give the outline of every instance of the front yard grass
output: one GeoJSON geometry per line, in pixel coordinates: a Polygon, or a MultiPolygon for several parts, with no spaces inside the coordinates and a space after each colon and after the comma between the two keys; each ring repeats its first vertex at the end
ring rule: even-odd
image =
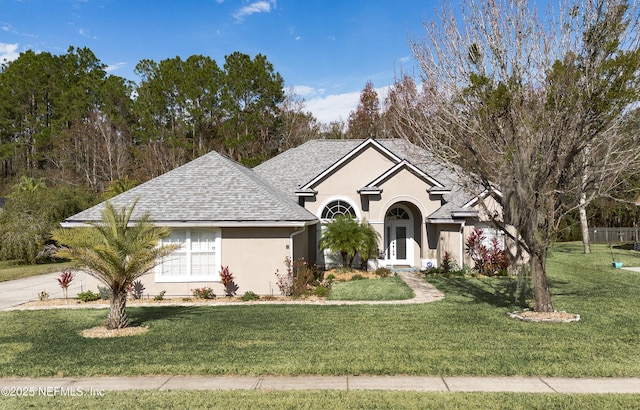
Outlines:
{"type": "Polygon", "coordinates": [[[172,391],[107,391],[103,397],[15,397],[0,399],[3,409],[23,409],[27,407],[54,409],[101,409],[108,408],[167,409],[183,408],[194,409],[275,409],[423,409],[506,409],[510,410],[531,409],[564,409],[569,408],[587,410],[608,410],[636,408],[640,399],[640,395],[588,394],[542,394],[520,393],[462,393],[383,391],[250,391],[243,390],[229,391],[192,391],[176,390],[172,391]]]}
{"type": "Polygon", "coordinates": [[[374,278],[370,279],[354,280],[347,282],[336,282],[332,284],[329,300],[366,301],[404,300],[413,298],[415,295],[413,291],[403,280],[398,277],[387,277],[385,278],[374,278]]]}
{"type": "MultiPolygon", "coordinates": [[[[640,309],[636,303],[640,290],[640,273],[611,268],[606,248],[598,248],[595,255],[583,255],[578,244],[559,244],[549,259],[549,273],[555,308],[581,314],[580,322],[558,324],[521,322],[508,317],[507,312],[517,309],[513,302],[514,282],[504,279],[458,278],[433,277],[429,279],[446,293],[445,299],[434,303],[403,305],[270,305],[174,307],[168,306],[128,308],[128,313],[134,324],[147,325],[151,329],[142,335],[108,339],[85,339],[79,334],[82,330],[101,324],[105,316],[105,310],[81,309],[0,312],[0,376],[46,377],[59,375],[72,376],[172,374],[203,375],[243,374],[250,375],[353,375],[366,374],[389,375],[433,375],[607,377],[640,377],[640,309]]],[[[640,266],[640,252],[620,251],[626,266],[640,266]]]]}
{"type": "Polygon", "coordinates": [[[0,261],[0,282],[30,277],[45,274],[58,272],[64,270],[67,265],[60,263],[39,264],[31,265],[22,265],[12,261],[0,261]]]}

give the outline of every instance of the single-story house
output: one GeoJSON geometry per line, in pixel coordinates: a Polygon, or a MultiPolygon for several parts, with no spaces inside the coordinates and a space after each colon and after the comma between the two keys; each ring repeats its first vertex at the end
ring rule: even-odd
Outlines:
{"type": "MultiPolygon", "coordinates": [[[[221,266],[229,266],[242,293],[252,291],[261,294],[278,294],[275,271],[286,271],[285,258],[312,260],[322,267],[330,267],[338,258],[318,249],[323,223],[341,214],[349,214],[360,220],[365,219],[380,235],[378,266],[424,268],[437,265],[446,251],[460,265],[470,262],[464,251],[464,240],[476,225],[487,229],[488,236],[495,235],[478,203],[478,196],[462,190],[456,175],[443,168],[428,151],[401,139],[313,140],[285,152],[250,170],[216,152],[212,152],[110,199],[115,208],[128,207],[138,199],[132,221],[148,212],[155,224],[172,227],[172,234],[163,242],[184,244],[181,249],[163,260],[150,275],[144,277],[145,293],[156,294],[163,290],[169,295],[190,295],[193,288],[211,286],[218,295],[223,293],[218,272],[221,266]]],[[[64,220],[63,227],[77,227],[99,219],[104,202],[64,220]]],[[[487,195],[489,205],[498,206],[500,192],[487,195]]]]}

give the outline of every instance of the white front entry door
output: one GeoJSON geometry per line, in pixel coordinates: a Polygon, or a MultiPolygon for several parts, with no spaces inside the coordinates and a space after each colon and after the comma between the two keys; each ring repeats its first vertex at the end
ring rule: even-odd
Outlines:
{"type": "Polygon", "coordinates": [[[387,265],[407,265],[411,266],[413,261],[413,231],[411,222],[406,220],[386,220],[385,234],[386,258],[387,265]]]}

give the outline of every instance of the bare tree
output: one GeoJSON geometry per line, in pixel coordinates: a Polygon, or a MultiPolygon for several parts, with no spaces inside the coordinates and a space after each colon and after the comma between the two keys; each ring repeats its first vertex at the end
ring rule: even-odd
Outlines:
{"type": "Polygon", "coordinates": [[[568,1],[542,14],[526,0],[507,0],[483,1],[467,0],[462,6],[461,18],[450,8],[444,9],[433,22],[425,24],[426,36],[410,44],[422,71],[422,86],[418,101],[396,97],[396,131],[408,138],[419,136],[420,142],[451,169],[459,171],[469,190],[498,188],[502,194],[502,212],[491,217],[500,228],[515,227],[518,252],[529,256],[536,311],[554,311],[546,273],[546,257],[555,237],[561,216],[580,207],[580,198],[586,200],[607,193],[617,182],[625,166],[637,163],[640,158],[639,136],[630,136],[622,131],[624,114],[638,97],[638,77],[640,61],[637,0],[631,3],[616,0],[568,1]]]}

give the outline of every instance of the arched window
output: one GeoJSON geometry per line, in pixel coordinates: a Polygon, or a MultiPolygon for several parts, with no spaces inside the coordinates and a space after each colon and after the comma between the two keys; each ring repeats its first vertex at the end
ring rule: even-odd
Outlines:
{"type": "Polygon", "coordinates": [[[394,220],[408,220],[411,218],[410,217],[407,211],[402,208],[398,207],[394,207],[388,211],[385,217],[385,219],[394,220]]]}
{"type": "Polygon", "coordinates": [[[329,203],[323,210],[321,216],[322,219],[335,219],[339,215],[348,215],[354,218],[356,217],[356,213],[353,207],[349,203],[340,200],[336,200],[329,203]]]}

